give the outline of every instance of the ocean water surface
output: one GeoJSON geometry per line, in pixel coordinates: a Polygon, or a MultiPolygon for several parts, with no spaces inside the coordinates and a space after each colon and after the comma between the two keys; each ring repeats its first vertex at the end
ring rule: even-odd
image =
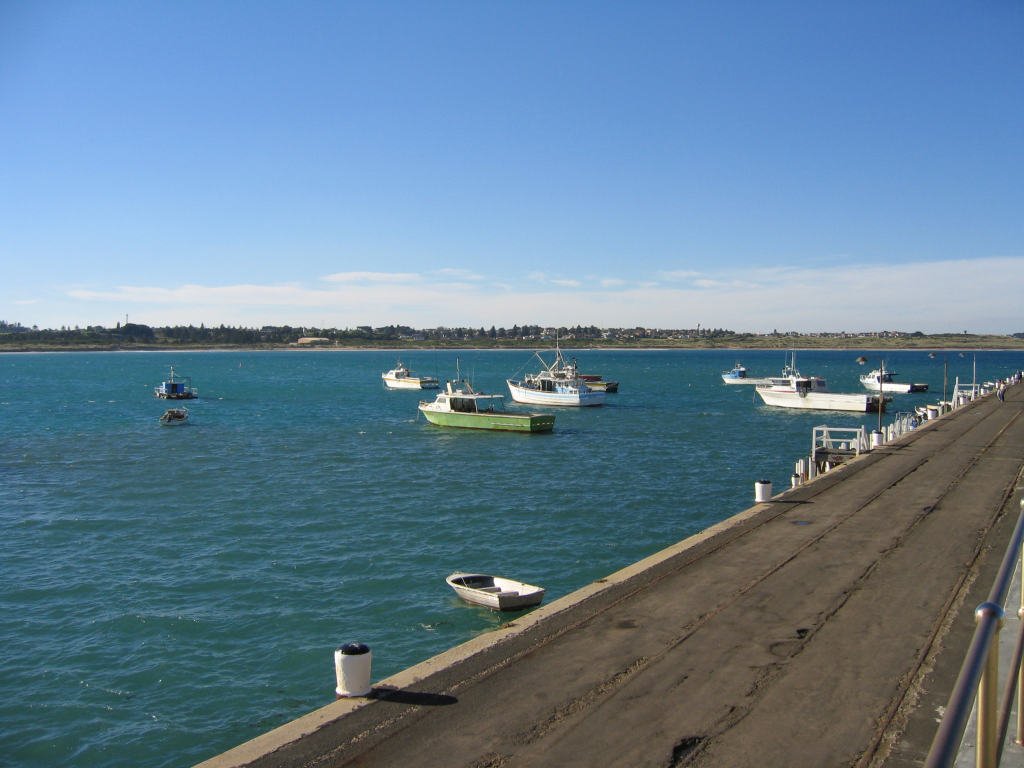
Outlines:
{"type": "MultiPolygon", "coordinates": [[[[462,569],[504,574],[546,586],[551,601],[748,507],[758,478],[784,489],[796,460],[808,454],[813,426],[877,425],[877,415],[787,411],[763,406],[749,386],[725,386],[719,374],[741,359],[754,376],[777,374],[785,361],[783,351],[584,351],[573,352],[583,369],[621,382],[602,408],[557,409],[554,433],[534,435],[445,430],[418,418],[416,403],[433,393],[384,390],[379,373],[393,366],[398,353],[350,351],[0,354],[0,753],[10,766],[180,766],[194,764],[333,700],[333,649],[358,640],[372,647],[376,681],[499,625],[504,617],[460,603],[443,582],[449,572],[462,569]],[[167,403],[152,396],[172,365],[199,389],[189,425],[167,429],[156,422],[167,403]]],[[[897,396],[894,411],[940,400],[944,382],[995,379],[1024,367],[1024,353],[887,351],[884,359],[900,380],[929,382],[929,393],[897,396]]],[[[525,351],[406,351],[400,357],[417,372],[453,379],[457,364],[480,390],[507,394],[503,379],[538,366],[525,351]]],[[[875,368],[879,352],[810,351],[797,354],[800,370],[824,376],[835,391],[859,391],[857,356],[864,353],[875,368]]]]}

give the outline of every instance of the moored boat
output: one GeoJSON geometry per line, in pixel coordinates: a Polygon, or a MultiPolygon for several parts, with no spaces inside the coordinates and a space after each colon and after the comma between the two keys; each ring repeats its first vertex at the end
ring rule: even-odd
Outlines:
{"type": "Polygon", "coordinates": [[[928,383],[911,383],[897,382],[893,380],[895,373],[889,371],[876,369],[859,377],[861,384],[870,391],[903,394],[917,392],[924,392],[928,390],[928,383]]]}
{"type": "Polygon", "coordinates": [[[439,387],[439,381],[436,377],[426,376],[416,376],[398,359],[395,368],[381,374],[384,384],[390,389],[433,389],[439,387]]]}
{"type": "Polygon", "coordinates": [[[173,426],[182,425],[188,422],[189,416],[189,410],[183,408],[171,408],[166,410],[159,418],[160,424],[166,426],[173,426]]]}
{"type": "Polygon", "coordinates": [[[523,609],[537,605],[542,602],[545,592],[544,588],[507,578],[485,574],[456,572],[446,577],[446,582],[460,598],[467,602],[496,610],[506,611],[523,609]]]}
{"type": "Polygon", "coordinates": [[[593,390],[600,390],[609,393],[617,393],[619,385],[618,381],[606,380],[599,374],[583,374],[581,373],[577,376],[584,381],[587,387],[593,390]]]}
{"type": "Polygon", "coordinates": [[[428,421],[438,426],[518,432],[547,432],[553,429],[555,418],[554,414],[522,413],[507,412],[502,409],[503,395],[479,393],[474,390],[468,381],[447,382],[444,391],[438,393],[434,402],[420,401],[418,408],[428,421]]]}
{"type": "Polygon", "coordinates": [[[726,371],[721,374],[724,384],[744,384],[753,385],[766,384],[770,383],[768,378],[759,378],[749,377],[747,369],[738,361],[730,371],[726,371]]]}
{"type": "Polygon", "coordinates": [[[550,406],[598,406],[604,403],[606,390],[597,386],[591,386],[589,382],[579,376],[575,362],[570,363],[565,360],[560,349],[556,347],[556,357],[552,363],[548,364],[539,353],[535,353],[543,368],[539,372],[524,375],[522,379],[508,379],[506,382],[514,401],[520,403],[550,406]]]}
{"type": "Polygon", "coordinates": [[[804,376],[794,371],[787,376],[771,378],[769,384],[757,386],[755,390],[765,404],[780,407],[802,409],[862,412],[877,412],[880,408],[884,410],[884,398],[880,395],[874,395],[854,393],[836,393],[829,391],[824,378],[815,376],[804,376]]]}
{"type": "Polygon", "coordinates": [[[191,377],[182,377],[176,380],[173,366],[171,366],[168,380],[162,382],[160,386],[154,388],[154,395],[159,398],[175,400],[194,399],[198,397],[198,390],[191,385],[191,377]]]}
{"type": "Polygon", "coordinates": [[[768,383],[757,386],[755,390],[765,404],[780,407],[801,409],[847,411],[858,412],[877,412],[885,408],[885,398],[881,395],[871,395],[855,393],[836,393],[829,391],[826,381],[823,377],[801,375],[795,366],[795,352],[783,370],[781,376],[769,378],[768,383]]]}

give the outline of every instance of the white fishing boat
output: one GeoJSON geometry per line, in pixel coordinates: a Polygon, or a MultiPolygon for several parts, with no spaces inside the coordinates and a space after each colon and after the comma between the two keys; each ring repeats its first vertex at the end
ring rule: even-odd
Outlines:
{"type": "Polygon", "coordinates": [[[157,398],[174,400],[189,399],[194,399],[198,397],[198,390],[191,385],[191,377],[182,377],[176,380],[173,366],[171,365],[169,379],[161,383],[161,385],[154,388],[154,394],[157,398]]]}
{"type": "Polygon", "coordinates": [[[903,394],[917,392],[924,392],[928,390],[928,383],[911,383],[897,382],[893,380],[894,372],[876,369],[859,377],[861,384],[870,391],[903,394]]]}
{"type": "Polygon", "coordinates": [[[770,383],[769,378],[757,378],[748,376],[748,371],[741,363],[737,362],[732,369],[721,374],[724,384],[740,384],[757,385],[770,383]]]}
{"type": "Polygon", "coordinates": [[[773,406],[798,409],[827,410],[861,412],[876,412],[880,409],[884,409],[884,398],[880,395],[872,395],[856,393],[836,393],[829,391],[825,379],[818,376],[805,376],[800,374],[796,367],[794,354],[780,377],[770,377],[768,384],[758,385],[755,390],[765,404],[773,406]]]}
{"type": "Polygon", "coordinates": [[[460,598],[469,603],[500,611],[519,610],[538,605],[543,599],[545,592],[544,588],[510,579],[486,574],[457,572],[447,576],[446,582],[460,598]]]}
{"type": "Polygon", "coordinates": [[[602,388],[591,387],[586,380],[580,377],[575,362],[567,362],[557,346],[556,357],[552,363],[548,364],[539,353],[534,353],[543,368],[537,373],[526,374],[522,379],[508,379],[507,384],[514,402],[550,406],[598,406],[604,403],[606,391],[602,388]]]}
{"type": "Polygon", "coordinates": [[[381,374],[382,379],[387,388],[392,389],[434,389],[439,387],[439,378],[428,376],[415,376],[399,359],[395,368],[381,374]]]}
{"type": "Polygon", "coordinates": [[[185,408],[169,408],[159,418],[160,424],[164,426],[175,426],[182,425],[188,422],[189,416],[189,411],[185,408]]]}

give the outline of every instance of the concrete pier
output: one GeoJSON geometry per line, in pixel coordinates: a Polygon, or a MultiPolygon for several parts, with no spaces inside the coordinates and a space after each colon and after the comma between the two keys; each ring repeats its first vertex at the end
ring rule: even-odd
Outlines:
{"type": "Polygon", "coordinates": [[[972,635],[974,607],[984,600],[1018,515],[1024,461],[1024,386],[1009,387],[1004,403],[993,395],[977,400],[910,433],[638,563],[428,661],[378,683],[367,698],[340,700],[202,764],[203,768],[238,766],[396,766],[488,768],[519,766],[920,766],[972,635]]]}

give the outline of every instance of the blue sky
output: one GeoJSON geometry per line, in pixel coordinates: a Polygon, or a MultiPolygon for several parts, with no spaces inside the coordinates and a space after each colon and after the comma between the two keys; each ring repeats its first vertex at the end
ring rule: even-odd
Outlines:
{"type": "Polygon", "coordinates": [[[102,0],[0,0],[0,320],[50,327],[138,322],[155,325],[448,326],[572,325],[730,328],[739,330],[1024,332],[1024,2],[874,2],[406,2],[146,2],[102,0]]]}

